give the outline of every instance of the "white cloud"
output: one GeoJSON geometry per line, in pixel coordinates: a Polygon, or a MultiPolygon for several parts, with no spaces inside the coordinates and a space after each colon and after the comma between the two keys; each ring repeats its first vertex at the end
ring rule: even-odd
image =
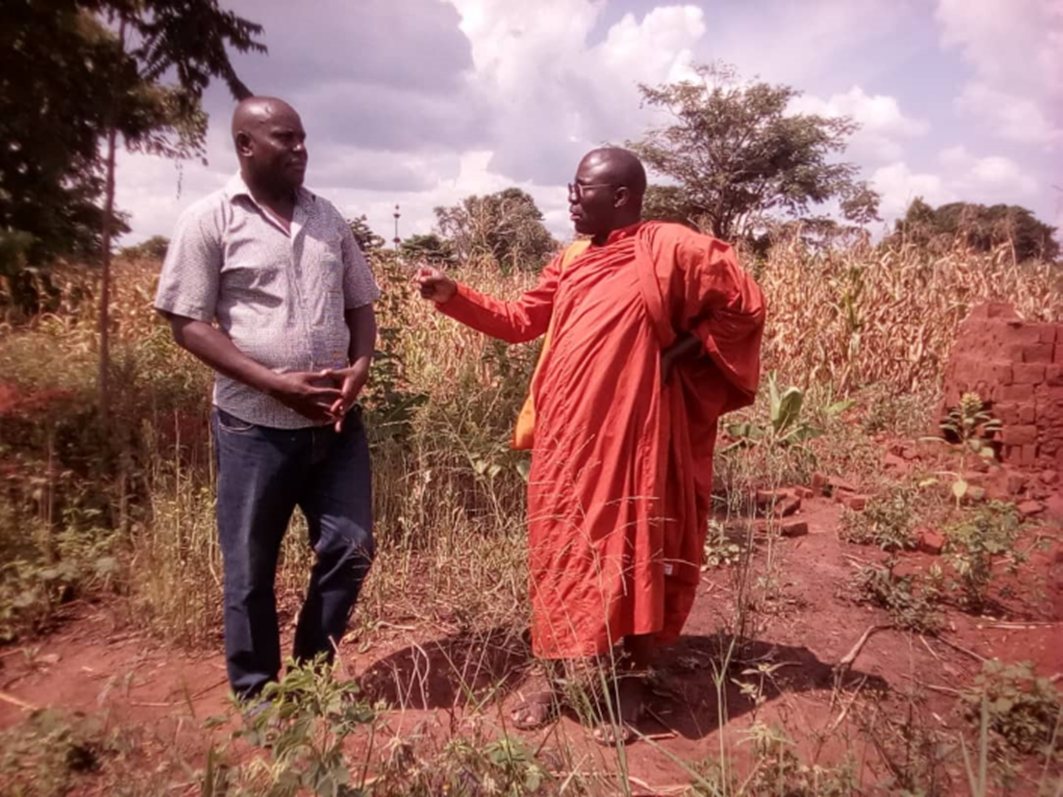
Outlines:
{"type": "Polygon", "coordinates": [[[996,202],[1017,203],[1036,193],[1039,181],[1025,172],[1013,159],[1001,156],[976,157],[970,154],[964,146],[959,145],[943,150],[939,155],[939,160],[945,169],[949,184],[964,196],[967,201],[990,203],[996,202]]]}
{"type": "Polygon", "coordinates": [[[1000,137],[1022,143],[1052,147],[1063,139],[1063,126],[1060,109],[1063,105],[1063,4],[1056,0],[938,0],[936,16],[942,30],[941,41],[944,48],[957,48],[974,70],[974,78],[964,88],[957,100],[959,109],[986,120],[1000,137]]]}
{"type": "Polygon", "coordinates": [[[919,197],[933,206],[955,201],[956,196],[946,185],[941,176],[929,173],[913,173],[905,162],[899,161],[876,169],[869,181],[871,185],[881,196],[880,214],[888,221],[903,215],[911,201],[919,197]]]}
{"type": "Polygon", "coordinates": [[[901,159],[903,152],[902,140],[925,135],[929,128],[927,122],[904,116],[897,98],[887,95],[869,95],[859,86],[854,86],[845,94],[836,94],[825,100],[811,95],[800,95],[791,104],[791,110],[797,113],[809,113],[832,117],[849,116],[860,124],[860,128],[852,137],[847,157],[885,161],[893,161],[901,159]]]}
{"type": "Polygon", "coordinates": [[[1039,183],[1013,160],[1000,156],[975,157],[963,145],[943,149],[938,155],[939,172],[913,172],[905,161],[899,161],[877,168],[870,179],[871,186],[882,195],[880,214],[888,221],[903,215],[912,200],[919,196],[932,206],[958,201],[986,204],[1021,204],[1037,191],[1039,183]]]}

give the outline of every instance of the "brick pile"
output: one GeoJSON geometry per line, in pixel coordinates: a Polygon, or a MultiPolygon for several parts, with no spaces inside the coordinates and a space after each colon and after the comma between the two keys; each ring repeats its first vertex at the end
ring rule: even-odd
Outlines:
{"type": "Polygon", "coordinates": [[[1032,323],[1021,320],[1009,303],[988,303],[975,308],[960,326],[944,376],[944,395],[940,415],[957,406],[963,393],[974,392],[991,405],[992,414],[1002,421],[1003,428],[998,437],[1002,462],[1022,468],[1051,468],[1063,471],[1063,324],[1032,323]]]}

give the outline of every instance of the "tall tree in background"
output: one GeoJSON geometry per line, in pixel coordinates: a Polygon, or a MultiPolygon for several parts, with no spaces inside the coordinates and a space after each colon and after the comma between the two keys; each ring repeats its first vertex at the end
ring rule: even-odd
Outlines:
{"type": "Polygon", "coordinates": [[[1060,245],[1055,238],[1056,228],[1038,220],[1031,211],[1020,206],[998,204],[991,206],[959,202],[946,204],[934,209],[918,196],[910,205],[904,218],[897,221],[890,240],[907,242],[930,250],[951,248],[958,241],[977,251],[987,252],[1001,246],[1009,246],[1017,262],[1036,259],[1055,262],[1060,256],[1060,245]]]}
{"type": "Polygon", "coordinates": [[[506,273],[516,270],[537,270],[542,268],[546,260],[557,249],[557,243],[542,222],[543,216],[530,195],[518,188],[512,187],[493,194],[482,196],[469,196],[456,206],[435,208],[439,233],[450,241],[459,260],[463,262],[491,259],[506,273]]]}
{"type": "Polygon", "coordinates": [[[813,206],[836,200],[844,217],[860,224],[877,218],[878,195],[858,178],[858,166],[833,159],[845,150],[847,139],[858,127],[851,119],[787,113],[787,107],[799,92],[788,86],[756,82],[740,84],[732,67],[718,64],[696,66],[697,80],[640,88],[646,104],[671,112],[674,120],[670,125],[650,129],[642,140],[628,143],[654,172],[675,182],[671,185],[651,187],[645,201],[646,217],[678,221],[704,228],[725,241],[748,236],[771,216],[805,217],[813,206]]]}
{"type": "Polygon", "coordinates": [[[262,28],[218,7],[215,0],[5,0],[0,7],[0,185],[0,279],[17,272],[19,265],[41,265],[58,256],[101,259],[99,392],[101,413],[106,414],[109,361],[109,307],[111,238],[122,223],[114,206],[114,163],[119,136],[130,149],[175,158],[203,156],[207,119],[201,108],[202,93],[212,79],[221,78],[236,98],[250,95],[229,61],[228,50],[265,52],[255,37],[262,28]]]}
{"type": "Polygon", "coordinates": [[[228,48],[243,52],[266,52],[265,47],[253,37],[262,32],[262,27],[218,7],[217,0],[84,0],[84,5],[118,24],[119,79],[113,84],[106,118],[105,193],[101,239],[100,352],[98,383],[100,413],[105,419],[108,412],[110,262],[115,185],[115,159],[118,133],[123,134],[127,148],[180,159],[204,155],[207,120],[201,106],[202,95],[212,79],[222,79],[237,101],[252,95],[238,77],[229,59],[228,48]],[[168,73],[177,78],[172,84],[161,82],[168,73]]]}

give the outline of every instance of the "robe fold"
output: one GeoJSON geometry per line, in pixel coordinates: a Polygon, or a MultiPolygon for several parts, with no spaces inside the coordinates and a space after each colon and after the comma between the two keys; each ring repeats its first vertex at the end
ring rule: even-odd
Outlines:
{"type": "Polygon", "coordinates": [[[527,490],[533,648],[541,658],[576,658],[604,653],[628,634],[653,634],[661,645],[676,640],[692,607],[699,578],[711,499],[713,449],[719,415],[753,402],[759,376],[759,354],[765,312],[762,294],[753,279],[739,267],[731,246],[678,225],[649,222],[615,231],[602,246],[591,246],[562,270],[560,255],[545,268],[536,287],[515,301],[503,302],[463,286],[439,311],[487,334],[514,343],[537,338],[552,324],[550,347],[545,350],[531,387],[535,407],[534,446],[527,490]],[[661,353],[687,332],[700,339],[702,354],[676,363],[666,383],[662,383],[661,353]]]}

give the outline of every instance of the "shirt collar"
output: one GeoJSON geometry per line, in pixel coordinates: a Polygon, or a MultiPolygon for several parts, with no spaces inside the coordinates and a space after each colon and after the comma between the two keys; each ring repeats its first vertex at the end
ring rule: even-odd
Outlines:
{"type": "MultiPolygon", "coordinates": [[[[228,181],[223,189],[226,197],[231,202],[240,196],[245,196],[253,202],[255,201],[240,172],[238,170],[228,181]]],[[[316,200],[316,196],[310,191],[303,187],[297,188],[296,201],[297,205],[308,206],[316,200]]]]}

